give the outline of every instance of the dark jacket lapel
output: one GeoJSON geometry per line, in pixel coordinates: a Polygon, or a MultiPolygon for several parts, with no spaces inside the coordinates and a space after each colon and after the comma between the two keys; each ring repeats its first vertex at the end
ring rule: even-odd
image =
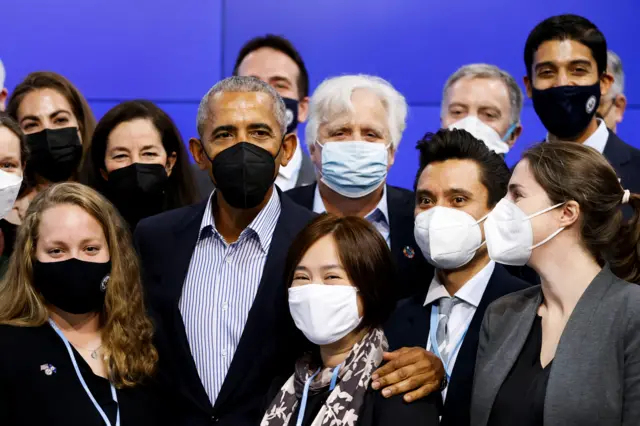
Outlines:
{"type": "Polygon", "coordinates": [[[309,185],[297,187],[290,190],[285,193],[289,198],[299,205],[304,207],[309,210],[313,210],[314,198],[317,184],[315,182],[309,185]]]}
{"type": "Polygon", "coordinates": [[[630,161],[631,157],[626,145],[618,136],[609,129],[609,135],[603,154],[607,159],[610,163],[616,170],[630,161]]]}
{"type": "MultiPolygon", "coordinates": [[[[306,186],[315,183],[316,179],[315,171],[315,167],[311,159],[307,154],[303,152],[302,157],[302,161],[297,180],[296,187],[306,186]]],[[[298,149],[302,149],[299,146],[298,149]]]]}

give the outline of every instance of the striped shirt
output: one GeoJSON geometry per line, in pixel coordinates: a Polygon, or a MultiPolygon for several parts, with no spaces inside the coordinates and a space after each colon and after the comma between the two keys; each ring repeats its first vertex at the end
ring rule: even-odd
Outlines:
{"type": "Polygon", "coordinates": [[[200,228],[200,234],[193,253],[183,288],[179,305],[192,355],[202,383],[213,406],[219,393],[239,342],[252,305],[260,283],[273,235],[281,210],[280,199],[275,189],[267,204],[251,223],[242,232],[236,242],[228,244],[216,229],[211,207],[215,200],[213,192],[206,207],[200,228]]]}

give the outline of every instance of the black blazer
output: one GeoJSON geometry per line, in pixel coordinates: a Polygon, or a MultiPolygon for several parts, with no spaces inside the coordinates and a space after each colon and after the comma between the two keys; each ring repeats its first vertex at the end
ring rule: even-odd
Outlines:
{"type": "MultiPolygon", "coordinates": [[[[457,357],[448,387],[447,396],[442,413],[441,426],[469,426],[470,422],[469,413],[471,402],[472,388],[480,330],[485,312],[490,303],[507,294],[529,287],[528,283],[513,276],[500,264],[496,264],[494,271],[488,283],[479,305],[473,317],[468,330],[457,357]]],[[[390,345],[390,350],[394,350],[404,347],[421,347],[426,348],[429,336],[431,304],[424,306],[428,289],[400,303],[384,329],[390,345]]]]}
{"type": "MultiPolygon", "coordinates": [[[[414,238],[414,217],[415,197],[413,192],[405,189],[387,185],[386,192],[389,217],[391,249],[398,271],[398,299],[412,296],[415,292],[426,291],[430,283],[429,278],[433,276],[434,269],[425,259],[414,238]]],[[[286,192],[292,200],[312,211],[317,183],[292,189],[286,192]]]]}
{"type": "Polygon", "coordinates": [[[314,217],[313,213],[293,203],[289,198],[278,191],[281,202],[281,213],[276,226],[261,281],[241,338],[221,390],[213,408],[200,379],[190,349],[178,304],[189,265],[198,237],[206,202],[167,212],[140,222],[135,233],[135,240],[142,262],[145,286],[152,316],[156,324],[157,345],[160,356],[159,369],[160,379],[172,386],[175,392],[173,400],[176,418],[171,425],[227,425],[240,426],[257,424],[262,416],[261,407],[264,396],[275,377],[291,374],[295,361],[307,348],[308,343],[296,328],[288,310],[287,288],[284,278],[284,265],[289,245],[298,232],[314,217]]]}
{"type": "Polygon", "coordinates": [[[609,136],[603,154],[614,168],[621,180],[621,183],[624,189],[628,189],[633,193],[640,193],[640,150],[633,147],[622,141],[616,134],[609,130],[609,136]]]}

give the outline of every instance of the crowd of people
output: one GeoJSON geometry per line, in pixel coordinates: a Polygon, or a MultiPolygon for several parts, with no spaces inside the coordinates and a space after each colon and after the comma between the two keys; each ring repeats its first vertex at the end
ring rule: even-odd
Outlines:
{"type": "Polygon", "coordinates": [[[150,101],[127,101],[112,108],[97,123],[85,98],[69,80],[53,72],[32,72],[11,93],[0,91],[0,147],[0,424],[9,426],[64,425],[394,426],[399,425],[494,426],[629,426],[640,424],[640,152],[615,135],[626,105],[621,59],[607,48],[605,37],[591,21],[576,15],[558,15],[542,21],[531,31],[524,47],[525,90],[547,132],[510,171],[503,158],[523,132],[520,120],[524,95],[513,77],[492,64],[464,64],[444,83],[440,129],[430,129],[416,145],[419,161],[413,191],[386,184],[406,125],[407,101],[388,81],[372,75],[346,75],[328,78],[310,94],[309,75],[300,53],[284,37],[269,35],[252,39],[240,50],[232,76],[216,83],[203,97],[196,114],[197,135],[184,142],[171,117],[150,101]],[[305,122],[305,154],[296,127],[305,122]]]}

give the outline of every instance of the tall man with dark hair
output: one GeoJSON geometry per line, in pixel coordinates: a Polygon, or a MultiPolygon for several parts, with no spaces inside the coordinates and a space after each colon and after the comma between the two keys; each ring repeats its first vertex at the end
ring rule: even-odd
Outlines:
{"type": "MultiPolygon", "coordinates": [[[[286,108],[287,135],[291,133],[296,136],[293,156],[288,164],[280,168],[275,183],[283,192],[299,186],[308,185],[315,182],[314,167],[308,155],[304,153],[297,129],[298,124],[306,121],[309,103],[309,77],[307,69],[300,54],[290,41],[281,36],[268,34],[249,40],[241,49],[234,64],[233,75],[255,77],[272,86],[284,100],[286,108]]],[[[214,187],[206,174],[195,171],[199,189],[204,197],[208,196],[214,187]]]]}
{"type": "Polygon", "coordinates": [[[623,142],[615,133],[607,129],[606,123],[595,116],[601,99],[607,95],[615,79],[607,70],[607,44],[604,36],[594,24],[585,18],[574,15],[560,15],[546,19],[535,27],[526,41],[524,55],[527,74],[524,78],[527,93],[532,99],[535,110],[548,132],[547,140],[561,140],[582,143],[597,150],[607,158],[618,174],[624,187],[634,192],[640,192],[640,151],[623,142]]]}
{"type": "Polygon", "coordinates": [[[422,346],[438,355],[443,362],[449,383],[442,393],[445,401],[442,417],[442,425],[468,426],[472,386],[480,329],[484,313],[490,303],[507,294],[528,287],[527,283],[513,276],[504,267],[490,260],[484,241],[483,221],[496,204],[506,195],[510,172],[502,158],[465,130],[441,130],[433,135],[429,134],[417,144],[420,151],[420,165],[415,184],[416,197],[415,208],[415,237],[424,256],[436,269],[430,285],[420,293],[400,303],[385,331],[392,349],[404,346],[422,346]]]}

